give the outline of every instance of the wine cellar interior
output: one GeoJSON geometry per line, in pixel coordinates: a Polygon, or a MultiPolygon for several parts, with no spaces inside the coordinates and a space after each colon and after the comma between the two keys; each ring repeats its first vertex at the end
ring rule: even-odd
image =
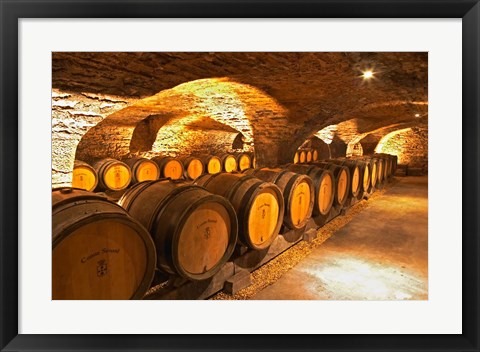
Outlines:
{"type": "Polygon", "coordinates": [[[428,52],[53,52],[52,65],[52,300],[95,299],[193,300],[197,299],[310,300],[427,300],[428,291],[428,52]]]}

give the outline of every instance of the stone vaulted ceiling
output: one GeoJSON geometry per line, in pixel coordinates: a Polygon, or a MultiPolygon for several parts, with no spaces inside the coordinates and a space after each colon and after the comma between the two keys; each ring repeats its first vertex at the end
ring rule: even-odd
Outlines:
{"type": "MultiPolygon", "coordinates": [[[[144,148],[136,137],[145,127],[140,124],[150,116],[157,116],[155,133],[163,126],[188,118],[183,124],[206,130],[212,126],[221,131],[220,123],[225,124],[225,134],[231,134],[232,128],[242,133],[247,141],[254,145],[260,162],[266,165],[287,162],[304,141],[327,126],[336,125],[335,132],[346,144],[386,128],[390,131],[393,126],[425,124],[428,116],[428,53],[351,53],[347,52],[325,53],[295,53],[283,52],[261,53],[98,53],[54,53],[52,62],[53,88],[66,92],[116,95],[132,102],[128,107],[130,114],[120,111],[115,112],[89,131],[85,137],[92,142],[101,137],[107,126],[123,131],[138,150],[144,148]],[[373,70],[375,76],[369,81],[362,79],[362,72],[368,69],[373,70]],[[219,113],[218,106],[227,113],[219,113]]],[[[118,153],[125,154],[131,147],[123,145],[118,153]]],[[[150,137],[149,145],[157,143],[150,137]]]]}

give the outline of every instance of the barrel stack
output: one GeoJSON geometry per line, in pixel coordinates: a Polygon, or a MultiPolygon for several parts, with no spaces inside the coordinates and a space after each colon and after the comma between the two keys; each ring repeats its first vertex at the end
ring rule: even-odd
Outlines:
{"type": "Polygon", "coordinates": [[[224,197],[230,201],[236,212],[239,224],[239,240],[242,245],[254,250],[261,250],[269,247],[278,235],[283,221],[284,213],[284,202],[281,190],[274,184],[269,182],[265,182],[255,177],[238,173],[219,173],[221,174],[209,175],[205,174],[195,180],[195,184],[204,188],[210,192],[224,197]]]}
{"type": "Polygon", "coordinates": [[[297,174],[284,169],[276,168],[278,169],[261,168],[263,169],[249,169],[244,172],[247,174],[252,175],[262,180],[276,184],[282,192],[284,200],[285,208],[284,224],[287,228],[295,230],[304,228],[312,214],[315,199],[313,182],[311,178],[306,175],[297,174]]]}
{"type": "Polygon", "coordinates": [[[109,158],[97,160],[90,164],[76,159],[73,171],[72,187],[52,190],[53,208],[53,299],[142,299],[150,287],[156,271],[161,272],[164,278],[185,283],[209,280],[226,266],[227,262],[250,271],[303,238],[308,229],[318,229],[390,181],[394,175],[397,163],[396,155],[380,154],[319,160],[315,149],[299,149],[296,154],[296,162],[277,168],[252,168],[254,160],[248,153],[173,157],[159,156],[150,159],[135,157],[120,160],[109,158]],[[120,194],[116,199],[111,193],[120,194]]]}
{"type": "Polygon", "coordinates": [[[128,211],[130,215],[145,227],[150,233],[154,240],[157,256],[157,268],[167,274],[195,281],[208,279],[220,270],[223,264],[230,258],[237,240],[238,232],[237,218],[231,204],[223,197],[213,194],[202,188],[185,181],[157,180],[138,184],[129,189],[120,199],[119,204],[128,211]]]}
{"type": "Polygon", "coordinates": [[[335,196],[335,177],[331,171],[327,169],[323,169],[310,165],[290,164],[286,166],[288,170],[297,173],[307,175],[312,179],[314,187],[314,198],[315,200],[312,215],[313,213],[313,220],[317,226],[323,226],[326,222],[330,220],[330,216],[335,196]]]}

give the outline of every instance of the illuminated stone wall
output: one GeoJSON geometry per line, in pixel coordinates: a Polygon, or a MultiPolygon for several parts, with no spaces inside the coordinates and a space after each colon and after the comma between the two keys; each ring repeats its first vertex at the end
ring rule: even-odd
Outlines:
{"type": "Polygon", "coordinates": [[[383,138],[377,147],[376,151],[382,153],[387,153],[397,155],[399,164],[408,164],[409,167],[416,168],[421,168],[426,175],[428,172],[428,128],[424,127],[415,127],[391,133],[383,138]]]}
{"type": "MultiPolygon", "coordinates": [[[[76,150],[79,142],[89,129],[96,125],[107,116],[114,112],[124,108],[135,100],[117,96],[88,93],[65,92],[57,89],[53,89],[52,94],[52,186],[64,186],[71,185],[71,177],[76,150]]],[[[105,135],[105,140],[108,144],[109,136],[105,135]]]]}

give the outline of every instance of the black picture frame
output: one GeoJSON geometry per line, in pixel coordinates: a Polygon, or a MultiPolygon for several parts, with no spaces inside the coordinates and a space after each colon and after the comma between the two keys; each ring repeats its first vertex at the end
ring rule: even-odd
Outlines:
{"type": "Polygon", "coordinates": [[[420,351],[479,351],[479,235],[478,226],[479,162],[479,80],[480,6],[477,0],[383,0],[379,1],[351,0],[266,0],[250,1],[204,0],[200,1],[186,0],[70,1],[45,0],[29,1],[0,0],[1,23],[0,154],[0,215],[1,237],[0,346],[2,351],[101,350],[135,351],[148,350],[236,350],[289,350],[293,351],[320,350],[367,351],[371,350],[420,351]],[[463,331],[462,335],[18,335],[18,105],[18,19],[24,18],[120,18],[312,18],[462,18],[462,85],[463,89],[462,140],[462,220],[463,278],[462,309],[463,331]]]}

